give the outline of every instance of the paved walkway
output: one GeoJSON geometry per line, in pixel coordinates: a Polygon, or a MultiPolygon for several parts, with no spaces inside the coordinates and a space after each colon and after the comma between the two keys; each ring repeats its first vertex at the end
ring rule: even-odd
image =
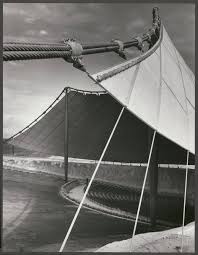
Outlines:
{"type": "Polygon", "coordinates": [[[4,190],[3,201],[3,237],[4,239],[18,227],[25,219],[31,211],[34,204],[34,199],[32,198],[28,198],[25,194],[21,194],[17,193],[16,192],[12,193],[8,190],[4,190]]]}
{"type": "MultiPolygon", "coordinates": [[[[14,171],[4,170],[4,216],[3,214],[4,226],[3,251],[8,252],[18,252],[21,248],[25,252],[57,252],[60,248],[62,242],[77,208],[74,204],[62,198],[59,194],[59,190],[64,181],[60,178],[56,176],[48,175],[41,173],[36,174],[19,171],[14,171]]],[[[110,242],[129,238],[133,224],[129,224],[129,222],[114,218],[83,208],[82,209],[64,251],[70,252],[79,251],[93,251],[110,242]]],[[[143,226],[139,226],[139,231],[144,231],[143,226]]]]}

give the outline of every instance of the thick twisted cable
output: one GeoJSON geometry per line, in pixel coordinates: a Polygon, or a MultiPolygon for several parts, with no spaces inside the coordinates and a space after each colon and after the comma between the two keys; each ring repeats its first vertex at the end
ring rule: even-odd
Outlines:
{"type": "Polygon", "coordinates": [[[32,42],[20,42],[22,41],[18,42],[14,41],[16,42],[11,42],[7,41],[9,42],[4,42],[5,44],[20,45],[41,45],[45,46],[46,45],[51,46],[55,45],[53,46],[62,46],[65,44],[61,43],[46,43],[42,42],[44,43],[32,42]]]}
{"type": "Polygon", "coordinates": [[[66,51],[71,50],[71,47],[67,45],[58,46],[52,45],[34,45],[33,44],[31,45],[15,44],[11,45],[4,44],[3,49],[4,53],[6,51],[66,51]]]}
{"type": "Polygon", "coordinates": [[[72,52],[70,51],[62,51],[48,52],[42,51],[44,52],[4,52],[3,55],[3,61],[23,60],[40,59],[58,58],[66,58],[71,56],[72,54],[72,52]]]}
{"type": "MultiPolygon", "coordinates": [[[[44,43],[46,44],[28,43],[24,43],[12,42],[14,43],[8,42],[10,43],[4,43],[3,49],[4,53],[6,51],[65,51],[70,50],[70,46],[62,44],[50,44],[44,43]]],[[[104,51],[106,47],[115,47],[113,50],[117,49],[118,47],[116,43],[100,43],[102,44],[83,45],[82,44],[83,50],[92,50],[100,48],[103,48],[104,51]]],[[[128,48],[133,46],[137,46],[138,44],[138,42],[136,38],[135,38],[130,41],[124,43],[124,48],[128,48]]],[[[148,40],[149,38],[150,37],[146,34],[143,34],[142,38],[141,38],[143,42],[148,40]]]]}
{"type": "MultiPolygon", "coordinates": [[[[6,61],[15,60],[19,60],[21,59],[18,54],[15,53],[11,54],[6,53],[6,51],[39,51],[41,52],[46,51],[52,52],[50,51],[54,52],[48,55],[43,53],[42,54],[34,53],[31,58],[30,58],[30,54],[26,53],[24,54],[27,54],[24,60],[26,59],[48,58],[53,58],[55,53],[57,57],[57,53],[53,51],[62,51],[62,52],[67,51],[72,49],[69,45],[65,45],[60,43],[38,43],[18,42],[5,42],[7,43],[4,43],[3,51],[4,49],[3,60],[6,61]],[[10,56],[13,55],[13,57],[10,56]]],[[[117,50],[119,48],[116,44],[112,42],[113,43],[107,43],[87,45],[82,45],[83,49],[83,55],[99,53],[113,51],[117,50]]],[[[144,33],[141,37],[142,42],[147,41],[149,41],[149,39],[155,31],[154,26],[156,24],[160,25],[160,20],[157,8],[153,8],[153,24],[152,29],[151,29],[146,33],[144,33]]],[[[138,46],[139,42],[138,42],[137,38],[134,38],[130,41],[123,43],[124,48],[128,48],[134,46],[138,46]]]]}
{"type": "MultiPolygon", "coordinates": [[[[16,43],[12,42],[14,43],[4,43],[3,50],[4,51],[61,51],[70,50],[70,46],[62,44],[50,44],[44,43],[46,44],[28,43],[16,43]]],[[[88,45],[82,45],[82,46],[84,50],[100,48],[111,47],[116,46],[117,49],[117,44],[112,42],[113,43],[104,43],[88,45]]],[[[124,48],[127,48],[133,46],[137,46],[135,45],[139,42],[135,39],[137,38],[135,38],[130,41],[124,43],[124,48]]],[[[144,34],[142,40],[145,41],[148,39],[144,34]]]]}
{"type": "MultiPolygon", "coordinates": [[[[67,59],[67,57],[72,55],[72,51],[69,47],[69,45],[67,45],[56,43],[51,44],[45,43],[30,43],[8,42],[4,44],[3,61],[22,60],[40,59],[57,58],[63,58],[67,59]]],[[[82,45],[83,49],[82,55],[110,52],[118,50],[119,47],[114,44],[116,43],[101,43],[103,44],[82,45]]],[[[160,29],[161,21],[158,12],[158,8],[153,8],[153,23],[152,28],[148,30],[148,32],[143,34],[141,37],[142,42],[149,41],[152,35],[156,33],[156,29],[160,29]]],[[[138,40],[134,37],[131,41],[125,42],[123,48],[128,48],[134,46],[138,46],[138,40]]]]}
{"type": "MultiPolygon", "coordinates": [[[[4,42],[5,48],[4,46],[4,51],[9,51],[14,50],[12,51],[19,50],[20,50],[20,46],[22,51],[25,50],[31,51],[32,49],[33,48],[38,47],[38,49],[33,49],[35,50],[42,51],[42,48],[47,47],[56,48],[56,52],[60,46],[60,50],[66,47],[66,45],[62,43],[50,43],[24,42],[4,42]],[[26,49],[24,49],[24,45],[26,49]]],[[[113,43],[104,43],[88,45],[82,45],[83,47],[83,49],[90,49],[107,47],[111,46],[115,46],[118,44],[111,42],[113,43]]],[[[153,26],[156,24],[160,24],[160,19],[159,12],[158,8],[153,8],[153,26]]],[[[143,40],[141,41],[145,41],[149,39],[149,34],[150,36],[155,32],[151,30],[148,30],[148,32],[143,34],[141,39],[143,40]]],[[[124,46],[135,46],[138,42],[135,37],[130,41],[126,42],[125,41],[124,46]]]]}

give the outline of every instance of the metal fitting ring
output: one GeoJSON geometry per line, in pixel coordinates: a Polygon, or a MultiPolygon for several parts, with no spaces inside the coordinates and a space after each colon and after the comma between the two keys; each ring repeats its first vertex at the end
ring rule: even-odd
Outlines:
{"type": "Polygon", "coordinates": [[[111,41],[116,43],[119,47],[119,51],[122,52],[124,51],[124,43],[120,40],[116,39],[112,39],[111,41]]]}
{"type": "Polygon", "coordinates": [[[72,52],[72,56],[77,57],[81,56],[83,51],[83,48],[81,44],[77,42],[73,39],[68,39],[64,40],[64,42],[65,44],[70,46],[72,52]]]}

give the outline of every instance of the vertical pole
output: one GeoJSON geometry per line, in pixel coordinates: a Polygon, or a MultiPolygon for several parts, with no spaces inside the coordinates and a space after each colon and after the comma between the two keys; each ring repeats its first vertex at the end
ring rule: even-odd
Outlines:
{"type": "MultiPolygon", "coordinates": [[[[158,136],[156,136],[155,141],[155,143],[153,147],[153,150],[150,163],[149,175],[149,179],[150,197],[149,205],[150,207],[150,217],[151,229],[153,229],[154,230],[156,226],[157,208],[157,202],[158,184],[158,136]]],[[[152,131],[150,127],[149,126],[148,135],[148,141],[149,149],[151,144],[152,138],[152,131]]]]}
{"type": "Polygon", "coordinates": [[[12,153],[13,157],[15,152],[14,151],[14,145],[12,145],[12,153]]]}
{"type": "Polygon", "coordinates": [[[65,182],[68,182],[68,89],[66,86],[65,91],[65,100],[64,117],[64,168],[65,178],[65,182]]]}
{"type": "Polygon", "coordinates": [[[146,169],[143,182],[141,193],[138,206],[135,222],[133,230],[133,232],[130,244],[130,249],[132,252],[132,245],[133,239],[135,235],[138,221],[140,211],[143,197],[145,187],[148,173],[151,157],[154,144],[155,140],[156,132],[156,130],[154,130],[153,136],[150,148],[148,160],[146,169]]]}
{"type": "Polygon", "coordinates": [[[182,233],[181,248],[181,252],[183,252],[184,235],[184,229],[185,221],[186,205],[187,190],[188,178],[188,172],[189,156],[189,151],[187,151],[186,167],[185,183],[184,194],[183,210],[183,214],[182,227],[182,233]]]}
{"type": "Polygon", "coordinates": [[[109,137],[101,155],[96,167],[87,186],[81,201],[76,212],[68,230],[62,244],[60,249],[59,252],[63,252],[64,248],[72,230],[77,218],[88,193],[92,183],[97,173],[98,169],[105,154],[111,140],[118,124],[123,113],[124,109],[124,107],[123,107],[116,121],[109,137]]]}

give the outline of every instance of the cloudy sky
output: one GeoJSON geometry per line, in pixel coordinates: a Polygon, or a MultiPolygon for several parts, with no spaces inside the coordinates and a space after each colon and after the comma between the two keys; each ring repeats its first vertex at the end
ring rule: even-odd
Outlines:
{"type": "MultiPolygon", "coordinates": [[[[99,4],[93,3],[89,4],[81,3],[50,4],[24,3],[6,3],[3,7],[3,25],[4,41],[56,42],[60,42],[64,38],[74,38],[83,43],[108,42],[113,38],[119,38],[124,41],[129,39],[143,32],[149,28],[152,22],[152,8],[157,5],[160,9],[160,15],[166,28],[172,40],[190,68],[194,71],[195,39],[195,25],[194,4],[155,4],[99,4]]],[[[9,137],[21,129],[35,118],[49,105],[65,86],[85,86],[85,84],[90,83],[84,73],[74,68],[68,63],[60,59],[53,59],[49,60],[40,60],[24,61],[4,63],[4,68],[3,72],[4,78],[4,137],[9,137]]],[[[94,73],[123,61],[114,53],[85,56],[83,60],[89,72],[94,73]]],[[[131,49],[127,52],[129,58],[136,54],[135,50],[131,49]]]]}

